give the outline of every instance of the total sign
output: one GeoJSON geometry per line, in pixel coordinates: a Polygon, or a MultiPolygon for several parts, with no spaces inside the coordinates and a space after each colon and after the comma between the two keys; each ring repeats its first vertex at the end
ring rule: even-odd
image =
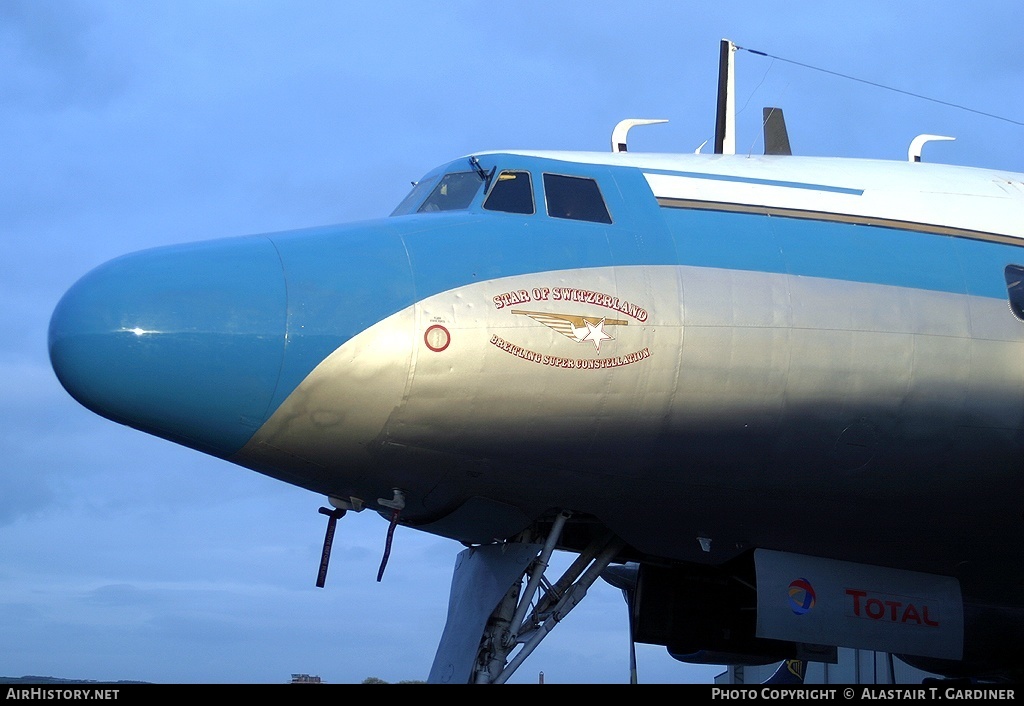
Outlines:
{"type": "Polygon", "coordinates": [[[766,550],[757,550],[754,555],[757,580],[757,636],[806,644],[841,646],[947,659],[961,659],[963,650],[963,606],[959,583],[953,578],[766,550]]]}

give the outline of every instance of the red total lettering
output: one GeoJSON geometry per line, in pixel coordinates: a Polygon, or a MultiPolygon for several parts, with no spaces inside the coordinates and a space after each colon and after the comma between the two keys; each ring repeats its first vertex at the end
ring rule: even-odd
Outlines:
{"type": "Polygon", "coordinates": [[[925,604],[918,606],[912,603],[905,604],[900,601],[890,599],[886,600],[879,598],[868,598],[868,592],[863,590],[845,589],[845,593],[853,598],[853,616],[858,617],[866,617],[876,620],[885,619],[892,622],[907,623],[937,627],[941,626],[938,620],[932,620],[929,614],[929,606],[925,604]]]}
{"type": "Polygon", "coordinates": [[[885,614],[885,608],[882,601],[876,598],[871,598],[866,601],[865,608],[868,617],[877,620],[882,618],[885,614]]]}
{"type": "Polygon", "coordinates": [[[891,621],[896,622],[898,618],[897,612],[898,608],[902,606],[901,602],[890,600],[885,601],[885,605],[891,607],[890,618],[891,621]]]}
{"type": "Polygon", "coordinates": [[[856,617],[860,617],[860,599],[867,595],[866,591],[850,589],[846,589],[845,593],[853,597],[853,604],[854,614],[856,617]]]}
{"type": "Polygon", "coordinates": [[[913,604],[909,604],[902,617],[901,622],[906,623],[911,621],[921,625],[921,619],[916,608],[913,604]]]}

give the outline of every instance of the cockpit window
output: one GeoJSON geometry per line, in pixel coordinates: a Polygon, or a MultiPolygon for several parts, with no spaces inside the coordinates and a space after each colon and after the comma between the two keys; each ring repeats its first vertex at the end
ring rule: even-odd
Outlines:
{"type": "Polygon", "coordinates": [[[458,172],[445,174],[429,196],[417,210],[418,213],[460,210],[468,208],[483,182],[477,172],[458,172]]]}
{"type": "Polygon", "coordinates": [[[417,206],[421,203],[437,182],[437,177],[433,177],[435,178],[422,180],[413,184],[413,188],[397,207],[393,211],[390,215],[395,216],[406,215],[415,212],[417,206]]]}
{"type": "Polygon", "coordinates": [[[587,221],[610,224],[612,221],[595,179],[544,173],[543,178],[548,215],[552,217],[587,221]]]}
{"type": "Polygon", "coordinates": [[[535,211],[531,177],[528,171],[501,171],[483,205],[483,209],[520,214],[533,214],[535,211]]]}

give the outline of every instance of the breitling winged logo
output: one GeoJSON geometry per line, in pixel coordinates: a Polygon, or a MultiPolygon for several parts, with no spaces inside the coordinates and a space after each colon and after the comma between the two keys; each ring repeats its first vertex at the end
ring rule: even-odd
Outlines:
{"type": "Polygon", "coordinates": [[[605,326],[629,325],[627,320],[588,316],[519,310],[512,310],[511,314],[525,315],[567,337],[578,343],[591,342],[595,345],[597,352],[600,353],[601,343],[606,340],[616,340],[605,331],[605,326]]]}

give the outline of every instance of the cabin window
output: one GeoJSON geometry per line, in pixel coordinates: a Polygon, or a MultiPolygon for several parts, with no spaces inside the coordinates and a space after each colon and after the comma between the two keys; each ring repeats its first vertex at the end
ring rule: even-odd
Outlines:
{"type": "Polygon", "coordinates": [[[544,173],[543,178],[548,216],[552,217],[587,221],[610,224],[612,220],[595,179],[544,173]]]}
{"type": "Polygon", "coordinates": [[[1009,305],[1012,312],[1018,319],[1024,321],[1024,266],[1012,264],[1006,266],[1004,272],[1007,288],[1009,305]]]}
{"type": "Polygon", "coordinates": [[[444,211],[461,210],[468,208],[483,182],[480,177],[475,171],[450,173],[444,175],[429,196],[417,210],[418,213],[424,213],[444,211]]]}
{"type": "Polygon", "coordinates": [[[502,171],[498,176],[491,189],[483,205],[483,209],[520,214],[533,214],[535,210],[531,177],[529,172],[523,171],[502,171]]]}

